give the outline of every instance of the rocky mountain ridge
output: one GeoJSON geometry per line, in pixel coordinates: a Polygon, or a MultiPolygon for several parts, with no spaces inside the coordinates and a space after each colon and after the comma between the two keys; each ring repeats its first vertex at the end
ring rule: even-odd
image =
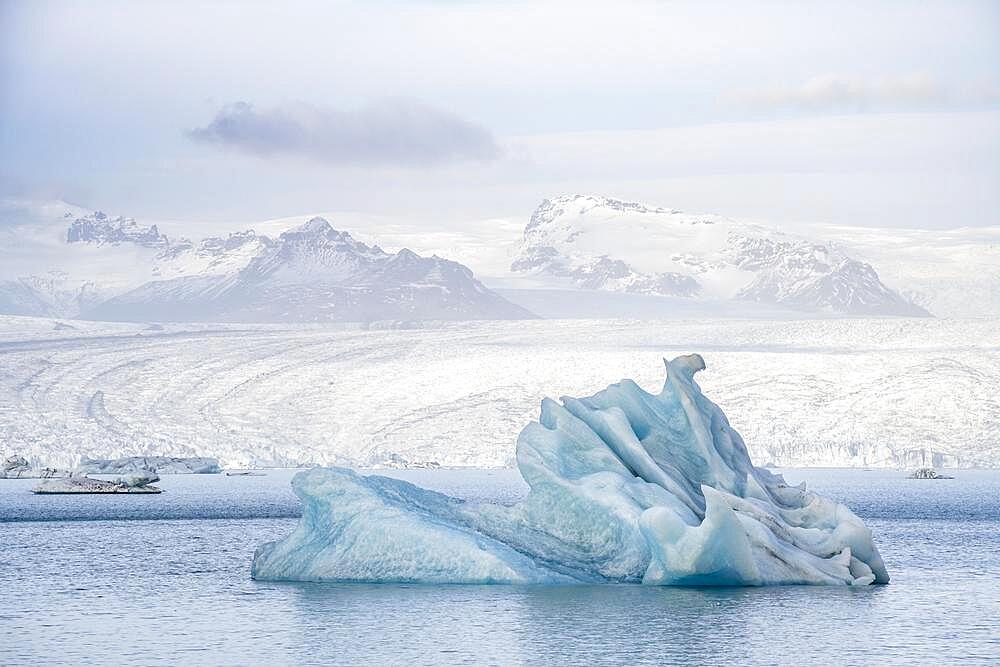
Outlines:
{"type": "Polygon", "coordinates": [[[0,314],[64,317],[118,321],[208,321],[229,322],[346,321],[453,319],[520,319],[534,316],[483,286],[466,266],[435,256],[423,257],[405,248],[394,254],[356,240],[347,232],[334,229],[325,218],[316,217],[274,238],[246,230],[194,242],[186,238],[170,239],[153,225],[141,226],[133,219],[96,212],[72,218],[64,235],[68,253],[79,247],[100,253],[106,247],[135,250],[125,258],[138,265],[129,269],[137,276],[130,284],[111,286],[92,279],[76,279],[62,271],[19,277],[0,282],[0,314]]]}

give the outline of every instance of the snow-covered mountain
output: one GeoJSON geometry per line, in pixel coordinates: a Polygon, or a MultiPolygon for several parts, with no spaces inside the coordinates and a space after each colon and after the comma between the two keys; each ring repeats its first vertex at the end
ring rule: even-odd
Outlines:
{"type": "Polygon", "coordinates": [[[184,238],[173,241],[154,226],[142,226],[127,217],[112,218],[101,212],[73,216],[70,211],[57,257],[76,270],[15,276],[0,282],[0,314],[46,316],[125,321],[167,320],[253,322],[300,321],[345,321],[455,319],[523,319],[533,315],[483,286],[466,266],[436,256],[422,257],[406,249],[393,254],[355,240],[349,233],[336,230],[323,218],[316,217],[273,238],[248,230],[194,242],[184,238]],[[82,257],[102,256],[118,250],[118,269],[129,275],[106,282],[95,272],[85,270],[73,255],[80,252],[82,257]]]}
{"type": "Polygon", "coordinates": [[[71,281],[65,272],[54,271],[43,275],[34,275],[24,276],[0,282],[0,313],[24,315],[72,316],[83,311],[101,300],[101,296],[93,282],[71,281]]]}
{"type": "Polygon", "coordinates": [[[151,248],[166,248],[170,243],[165,235],[160,233],[155,225],[140,227],[133,218],[120,217],[111,220],[104,212],[98,211],[91,214],[74,219],[67,231],[67,242],[72,243],[84,242],[88,243],[117,245],[121,243],[128,243],[151,248]]]}
{"type": "Polygon", "coordinates": [[[939,317],[979,317],[1000,315],[1000,226],[945,229],[869,228],[824,225],[811,228],[809,232],[832,241],[852,255],[877,267],[880,275],[894,286],[907,298],[939,317]]]}
{"type": "MultiPolygon", "coordinates": [[[[460,259],[495,294],[544,317],[694,318],[717,317],[784,318],[842,315],[932,314],[939,317],[1000,316],[1000,227],[936,230],[809,225],[797,227],[798,235],[713,215],[696,215],[600,197],[559,197],[543,203],[526,227],[515,219],[494,219],[428,226],[426,222],[366,215],[356,212],[328,212],[322,217],[349,225],[353,239],[370,248],[411,249],[431,261],[430,255],[460,259]]],[[[155,225],[89,211],[65,203],[0,200],[0,313],[72,317],[92,312],[108,301],[105,317],[130,317],[125,306],[138,308],[161,293],[170,308],[227,308],[233,318],[274,315],[251,312],[253,296],[235,286],[267,288],[280,277],[263,279],[246,270],[255,258],[273,252],[282,235],[309,220],[310,215],[244,223],[157,220],[155,225]],[[206,301],[206,292],[223,291],[232,302],[206,301]]],[[[367,296],[389,302],[388,311],[406,319],[409,296],[403,292],[367,296]]],[[[341,284],[331,300],[345,317],[356,310],[341,284]]],[[[417,298],[410,310],[455,310],[429,305],[417,298]]],[[[371,307],[372,317],[381,317],[382,307],[371,307]]],[[[367,284],[365,271],[354,276],[367,284]]],[[[428,298],[432,290],[413,293],[428,298]]]]}
{"type": "Polygon", "coordinates": [[[582,289],[612,291],[694,299],[731,300],[755,302],[803,310],[866,316],[928,316],[928,311],[883,283],[874,267],[845,253],[839,246],[713,215],[697,215],[604,197],[573,195],[544,200],[532,215],[510,269],[514,272],[552,280],[552,284],[582,289]]]}

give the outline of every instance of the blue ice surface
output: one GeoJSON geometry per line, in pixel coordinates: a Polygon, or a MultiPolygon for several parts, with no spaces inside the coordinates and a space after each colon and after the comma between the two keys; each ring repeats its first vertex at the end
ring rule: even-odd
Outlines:
{"type": "Polygon", "coordinates": [[[521,502],[510,506],[459,500],[397,479],[361,475],[348,469],[318,468],[296,475],[291,486],[303,505],[303,516],[291,536],[258,547],[251,570],[256,580],[484,584],[636,583],[681,586],[799,584],[866,585],[890,580],[867,526],[845,506],[825,499],[751,463],[745,444],[718,407],[703,395],[693,376],[705,363],[697,354],[668,361],[666,382],[660,394],[650,394],[628,379],[587,398],[543,399],[540,418],[523,429],[517,441],[517,467],[531,490],[521,502]]]}

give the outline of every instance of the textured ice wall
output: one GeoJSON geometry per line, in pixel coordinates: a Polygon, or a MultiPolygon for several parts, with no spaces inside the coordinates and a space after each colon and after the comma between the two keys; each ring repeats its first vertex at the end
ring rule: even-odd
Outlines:
{"type": "Polygon", "coordinates": [[[627,379],[585,399],[543,400],[539,422],[529,424],[518,437],[516,462],[531,491],[525,500],[512,507],[462,501],[394,479],[359,475],[347,469],[319,468],[298,474],[292,483],[305,508],[300,524],[288,538],[259,547],[251,570],[256,579],[285,580],[452,583],[563,583],[630,582],[666,585],[867,584],[888,582],[888,575],[867,527],[847,508],[799,487],[789,487],[781,477],[752,465],[743,442],[720,409],[703,395],[692,376],[705,365],[700,355],[688,355],[669,362],[664,390],[654,396],[627,379]]]}

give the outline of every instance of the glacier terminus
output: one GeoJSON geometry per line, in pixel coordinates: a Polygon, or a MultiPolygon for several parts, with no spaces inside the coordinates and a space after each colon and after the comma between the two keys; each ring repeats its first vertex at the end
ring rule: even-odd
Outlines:
{"type": "Polygon", "coordinates": [[[316,468],[298,474],[291,482],[304,507],[300,523],[288,537],[258,547],[251,570],[255,580],[504,584],[634,583],[683,586],[808,584],[861,585],[889,583],[889,576],[867,526],[848,509],[752,464],[742,439],[719,407],[704,396],[693,375],[706,366],[700,355],[686,355],[666,363],[667,378],[660,394],[649,393],[629,379],[587,398],[543,399],[540,418],[523,429],[517,441],[517,465],[531,492],[513,506],[459,500],[391,477],[363,476],[345,468],[316,468]]]}

